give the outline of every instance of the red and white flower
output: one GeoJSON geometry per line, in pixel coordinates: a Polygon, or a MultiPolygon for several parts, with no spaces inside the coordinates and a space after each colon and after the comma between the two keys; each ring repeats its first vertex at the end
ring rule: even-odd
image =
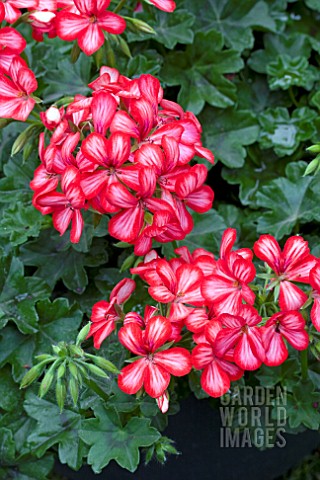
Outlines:
{"type": "Polygon", "coordinates": [[[270,235],[262,235],[254,245],[254,252],[256,256],[267,263],[271,269],[275,272],[276,277],[271,284],[278,283],[280,287],[279,299],[279,303],[281,310],[298,310],[306,301],[308,296],[297,286],[293,282],[309,283],[309,276],[310,270],[317,264],[317,259],[311,254],[308,246],[308,242],[299,236],[292,236],[286,242],[282,251],[278,243],[274,237],[270,235]]]}
{"type": "Polygon", "coordinates": [[[127,394],[135,394],[143,387],[148,395],[154,398],[159,398],[165,393],[170,381],[171,375],[178,376],[182,376],[188,374],[191,369],[191,357],[189,352],[185,349],[180,347],[162,348],[169,339],[171,335],[172,328],[169,320],[161,316],[154,316],[149,321],[145,330],[141,330],[138,325],[134,323],[130,323],[121,328],[119,332],[119,339],[122,344],[135,355],[141,357],[121,370],[118,379],[119,388],[127,394]]]}

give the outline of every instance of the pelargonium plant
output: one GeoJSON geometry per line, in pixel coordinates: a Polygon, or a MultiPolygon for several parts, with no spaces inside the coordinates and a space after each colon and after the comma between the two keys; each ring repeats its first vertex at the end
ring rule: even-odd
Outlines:
{"type": "MultiPolygon", "coordinates": [[[[0,3],[0,126],[7,128],[13,161],[5,160],[0,186],[9,208],[1,210],[0,235],[11,240],[0,251],[0,303],[0,367],[0,445],[6,445],[0,476],[18,471],[27,478],[46,479],[54,461],[50,449],[58,449],[59,460],[77,471],[86,461],[97,474],[113,460],[131,472],[137,468],[143,448],[147,464],[154,456],[163,463],[168,453],[177,453],[172,441],[160,433],[167,425],[167,414],[177,413],[179,400],[192,391],[198,399],[231,397],[236,388],[247,384],[284,385],[289,391],[288,419],[291,430],[319,426],[319,395],[315,390],[320,347],[320,257],[312,235],[301,236],[298,222],[290,229],[274,207],[265,224],[256,209],[273,196],[275,186],[279,199],[288,190],[284,209],[299,205],[289,218],[320,220],[314,212],[311,217],[302,197],[292,200],[300,185],[314,211],[318,203],[316,180],[301,175],[319,171],[319,157],[308,165],[296,165],[299,154],[295,142],[312,139],[307,123],[318,115],[307,111],[305,91],[297,103],[295,87],[310,90],[319,78],[311,67],[290,81],[290,56],[281,58],[279,70],[271,63],[265,68],[261,64],[275,47],[267,36],[265,56],[255,50],[242,77],[235,76],[244,65],[239,53],[253,47],[249,41],[256,25],[280,36],[285,28],[277,10],[271,19],[252,24],[249,12],[243,13],[247,36],[235,36],[228,26],[221,34],[216,28],[184,37],[197,20],[189,2],[181,0],[177,12],[174,0],[123,1],[97,0],[7,0],[0,3]],[[245,206],[266,169],[272,186],[259,190],[240,238],[243,248],[236,242],[241,214],[228,204],[222,222],[218,175],[211,176],[214,160],[208,130],[213,131],[221,149],[242,169],[240,196],[245,206]],[[270,112],[262,114],[260,137],[247,109],[235,112],[249,139],[230,134],[228,115],[236,101],[236,87],[240,89],[239,103],[253,100],[246,90],[252,82],[269,82],[271,89],[290,90],[270,122],[270,112]],[[242,165],[244,147],[258,140],[260,151],[248,148],[248,165],[272,144],[277,155],[296,155],[286,164],[288,179],[275,178],[263,162],[261,168],[242,165]],[[163,70],[157,63],[157,53],[178,45],[188,45],[164,56],[163,70]],[[216,108],[228,108],[214,116],[207,110],[197,118],[205,102],[216,108]],[[168,37],[162,33],[167,13],[183,25],[168,24],[168,37]],[[70,55],[71,62],[54,60],[56,44],[61,55],[70,55]],[[250,68],[267,78],[245,80],[250,68]],[[277,230],[261,228],[277,216],[277,230]],[[56,62],[51,74],[41,70],[49,62],[56,62]],[[161,45],[157,51],[152,42],[155,33],[161,45]],[[11,388],[14,393],[9,403],[3,399],[11,388]],[[217,208],[211,184],[217,186],[217,208]],[[69,69],[78,73],[68,82],[69,69]],[[201,244],[209,222],[209,237],[201,244]],[[14,409],[19,410],[20,420],[14,418],[14,409]],[[288,125],[296,132],[292,141],[288,125]],[[294,403],[304,406],[298,414],[294,403]],[[145,40],[146,51],[137,45],[145,40]],[[89,278],[84,267],[94,271],[89,278]],[[211,59],[211,47],[218,60],[211,59]]],[[[239,180],[224,169],[223,178],[231,178],[226,195],[234,201],[232,186],[239,180]]],[[[304,51],[320,48],[304,34],[304,51]]],[[[320,153],[319,143],[308,148],[311,153],[320,153]]],[[[309,102],[319,107],[318,91],[309,102]]],[[[277,105],[278,98],[269,93],[272,105],[277,105]]]]}

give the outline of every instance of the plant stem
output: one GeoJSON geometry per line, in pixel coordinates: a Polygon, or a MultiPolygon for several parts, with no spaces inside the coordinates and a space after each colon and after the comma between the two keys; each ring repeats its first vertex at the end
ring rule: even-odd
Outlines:
{"type": "Polygon", "coordinates": [[[289,87],[289,94],[291,99],[293,103],[296,107],[299,107],[299,103],[297,101],[293,92],[293,91],[292,87],[289,87]]]}
{"type": "Polygon", "coordinates": [[[108,401],[109,397],[92,379],[88,379],[84,377],[83,376],[83,380],[85,384],[101,398],[105,401],[108,401]]]}
{"type": "Polygon", "coordinates": [[[123,6],[125,4],[126,0],[120,0],[119,4],[116,7],[113,11],[115,13],[119,12],[123,6]]]}
{"type": "Polygon", "coordinates": [[[306,349],[302,351],[301,351],[300,355],[301,365],[301,375],[302,381],[306,381],[308,378],[308,350],[306,349]]]}

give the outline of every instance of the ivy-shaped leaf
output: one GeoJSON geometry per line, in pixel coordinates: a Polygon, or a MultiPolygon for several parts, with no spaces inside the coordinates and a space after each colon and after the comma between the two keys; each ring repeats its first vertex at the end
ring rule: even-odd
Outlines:
{"type": "Polygon", "coordinates": [[[318,115],[315,111],[307,107],[303,107],[295,109],[291,116],[286,108],[280,107],[272,109],[267,109],[258,117],[261,128],[258,142],[262,149],[273,148],[276,154],[280,157],[293,154],[299,146],[300,142],[305,141],[311,138],[316,134],[317,130],[314,122],[318,115]]]}
{"type": "Polygon", "coordinates": [[[320,195],[320,186],[318,180],[312,177],[302,177],[307,164],[304,162],[295,162],[289,164],[286,168],[286,177],[277,178],[261,188],[256,194],[256,201],[257,205],[266,209],[259,219],[257,228],[259,233],[270,233],[280,239],[285,235],[289,235],[296,224],[299,223],[304,224],[313,220],[320,221],[320,213],[319,209],[320,195]]]}
{"type": "Polygon", "coordinates": [[[139,464],[140,456],[139,448],[150,446],[160,438],[160,433],[154,428],[150,426],[150,420],[146,418],[136,417],[132,417],[124,427],[118,422],[116,422],[114,417],[103,405],[99,405],[94,409],[96,418],[84,420],[80,436],[85,443],[90,446],[88,457],[88,461],[95,473],[100,473],[104,467],[108,465],[111,460],[115,460],[122,468],[125,468],[131,472],[134,472],[139,464]]]}
{"type": "Polygon", "coordinates": [[[286,55],[292,58],[298,55],[308,59],[311,53],[311,42],[309,36],[301,33],[293,33],[288,35],[282,34],[276,35],[266,34],[264,37],[264,50],[257,50],[253,52],[248,61],[248,65],[255,71],[259,73],[267,73],[267,67],[272,62],[280,55],[286,55]]]}
{"type": "Polygon", "coordinates": [[[0,237],[8,237],[13,246],[19,245],[25,243],[29,237],[36,237],[38,236],[43,224],[50,221],[49,217],[46,218],[30,204],[26,205],[21,202],[17,202],[4,209],[3,216],[0,220],[0,237]]]}
{"type": "Polygon", "coordinates": [[[266,70],[269,77],[270,90],[281,89],[286,90],[293,86],[301,86],[307,90],[311,90],[314,84],[319,78],[319,73],[316,67],[309,65],[307,58],[300,56],[291,57],[291,56],[284,54],[278,56],[275,60],[269,63],[266,70]]]}
{"type": "Polygon", "coordinates": [[[215,160],[220,160],[223,164],[231,168],[238,168],[244,165],[246,154],[246,150],[244,147],[257,141],[259,134],[259,125],[255,115],[247,110],[238,110],[228,109],[224,111],[210,108],[206,108],[200,118],[203,125],[204,145],[215,153],[215,160]]]}
{"type": "Polygon", "coordinates": [[[59,459],[61,463],[67,463],[72,469],[79,469],[82,464],[82,457],[86,452],[86,448],[79,436],[79,431],[82,419],[81,415],[67,408],[65,408],[61,414],[55,400],[51,401],[40,398],[32,392],[28,392],[24,404],[24,408],[28,415],[38,422],[28,437],[27,442],[34,454],[39,458],[52,446],[58,444],[59,459]]]}
{"type": "Polygon", "coordinates": [[[243,66],[243,62],[238,52],[234,50],[223,50],[224,41],[222,35],[214,31],[206,33],[199,33],[195,36],[194,43],[186,48],[186,52],[178,51],[172,52],[166,58],[166,62],[160,74],[167,85],[182,85],[178,97],[178,101],[186,110],[190,110],[197,114],[202,110],[206,102],[211,105],[223,108],[233,105],[236,100],[236,88],[234,84],[224,76],[227,74],[233,74],[239,71],[243,66]]]}
{"type": "Polygon", "coordinates": [[[255,145],[249,147],[247,151],[248,155],[242,168],[235,168],[231,169],[227,168],[223,168],[222,173],[222,177],[230,184],[240,185],[239,194],[239,199],[243,205],[249,205],[256,208],[255,193],[260,190],[262,186],[281,175],[285,175],[285,168],[287,164],[287,160],[283,160],[279,162],[278,157],[272,152],[261,151],[256,143],[255,145]]]}
{"type": "Polygon", "coordinates": [[[310,382],[305,382],[305,383],[294,386],[292,390],[292,395],[287,395],[287,402],[286,411],[289,421],[289,426],[292,428],[298,428],[301,424],[310,429],[317,430],[319,429],[320,421],[320,414],[318,405],[320,401],[320,392],[315,392],[314,385],[310,382]]]}
{"type": "Polygon", "coordinates": [[[156,34],[139,33],[135,34],[129,32],[128,37],[129,41],[144,41],[148,39],[153,39],[162,44],[169,49],[173,49],[178,43],[183,44],[192,44],[194,37],[194,33],[191,28],[193,25],[195,20],[195,16],[187,10],[177,9],[169,15],[155,8],[136,14],[136,18],[145,22],[153,28],[156,34]]]}
{"type": "Polygon", "coordinates": [[[38,317],[35,306],[35,303],[40,300],[46,298],[50,295],[50,289],[44,281],[36,277],[24,277],[24,268],[23,264],[19,259],[14,257],[11,260],[6,280],[0,292],[0,327],[4,327],[9,320],[13,320],[16,324],[21,332],[25,334],[30,334],[38,331],[38,317]]]}
{"type": "Polygon", "coordinates": [[[26,372],[26,367],[32,366],[34,356],[39,354],[51,352],[51,345],[67,339],[72,339],[76,337],[82,318],[82,313],[78,310],[76,306],[70,306],[68,300],[64,298],[58,298],[51,302],[49,300],[39,301],[36,306],[36,316],[38,320],[36,326],[37,332],[32,335],[23,335],[10,325],[0,331],[0,368],[9,362],[13,368],[13,377],[18,382],[26,372]]]}
{"type": "Polygon", "coordinates": [[[56,69],[47,72],[46,77],[46,87],[43,93],[46,102],[50,102],[51,103],[64,96],[68,96],[78,94],[86,95],[91,91],[88,85],[91,79],[90,75],[92,62],[92,57],[88,56],[81,52],[79,60],[75,64],[71,64],[68,58],[59,61],[56,69]]]}
{"type": "Polygon", "coordinates": [[[66,287],[78,294],[82,294],[88,283],[88,279],[85,266],[97,266],[106,262],[108,258],[106,247],[106,243],[103,239],[92,246],[92,240],[94,232],[88,224],[86,230],[91,229],[85,233],[79,244],[73,247],[69,239],[68,231],[62,238],[53,230],[48,238],[48,233],[43,231],[38,239],[28,243],[21,248],[22,258],[25,264],[38,267],[36,275],[47,280],[48,284],[53,288],[58,280],[62,279],[66,287]],[[86,254],[81,252],[89,250],[89,246],[91,251],[86,254]]]}
{"type": "Polygon", "coordinates": [[[209,31],[214,29],[220,32],[224,37],[227,46],[240,51],[253,46],[254,40],[252,32],[253,29],[274,31],[276,27],[274,20],[270,15],[267,3],[263,1],[249,0],[241,2],[237,0],[199,0],[195,2],[192,0],[187,0],[183,6],[196,15],[196,27],[198,31],[209,31]]]}

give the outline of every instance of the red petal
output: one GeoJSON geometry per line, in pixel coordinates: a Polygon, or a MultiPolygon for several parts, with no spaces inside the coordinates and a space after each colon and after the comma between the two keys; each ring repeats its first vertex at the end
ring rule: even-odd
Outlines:
{"type": "Polygon", "coordinates": [[[274,237],[270,235],[261,235],[258,241],[255,242],[254,247],[254,252],[257,257],[264,261],[278,274],[279,274],[281,251],[280,247],[278,243],[274,237]]]}
{"type": "Polygon", "coordinates": [[[126,209],[119,213],[114,216],[109,222],[109,231],[110,235],[122,241],[127,242],[133,242],[138,236],[140,232],[143,225],[144,213],[142,209],[137,206],[135,207],[126,209]]]}
{"type": "Polygon", "coordinates": [[[204,391],[214,398],[220,397],[228,391],[230,387],[230,379],[226,373],[217,362],[213,361],[205,368],[201,376],[201,385],[204,391]]]}
{"type": "Polygon", "coordinates": [[[126,278],[122,280],[113,288],[113,289],[110,295],[110,299],[111,301],[114,297],[116,300],[116,304],[120,305],[126,302],[131,295],[135,289],[136,285],[135,281],[131,279],[126,278]]]}
{"type": "Polygon", "coordinates": [[[120,373],[118,377],[118,385],[120,389],[124,392],[128,394],[134,394],[138,392],[142,387],[145,380],[146,370],[148,365],[144,357],[123,368],[120,373]]]}
{"type": "Polygon", "coordinates": [[[169,349],[169,350],[158,352],[154,355],[154,362],[162,367],[171,374],[176,376],[180,376],[187,375],[190,371],[192,366],[190,353],[186,349],[178,347],[174,347],[169,349]]]}
{"type": "Polygon", "coordinates": [[[302,290],[292,283],[288,281],[281,281],[280,286],[279,303],[281,310],[297,310],[307,301],[308,297],[302,290]]]}
{"type": "Polygon", "coordinates": [[[73,211],[69,208],[64,209],[53,213],[53,225],[55,229],[59,231],[60,235],[63,235],[67,229],[71,221],[73,215],[73,211]]]}
{"type": "Polygon", "coordinates": [[[147,325],[144,336],[144,343],[148,346],[148,350],[154,352],[164,344],[169,339],[171,335],[172,329],[170,321],[166,318],[161,316],[155,316],[150,318],[147,325]]]}
{"type": "Polygon", "coordinates": [[[123,345],[132,352],[137,355],[146,355],[146,350],[143,343],[142,332],[138,325],[134,323],[130,323],[122,327],[119,331],[118,337],[121,344],[123,345]]]}
{"type": "Polygon", "coordinates": [[[104,35],[102,30],[97,23],[93,23],[88,25],[86,29],[82,30],[77,36],[79,46],[84,53],[89,56],[96,52],[103,44],[105,39],[104,40],[104,35]]]}
{"type": "Polygon", "coordinates": [[[111,123],[117,108],[117,103],[114,97],[108,92],[101,91],[96,94],[93,99],[91,106],[92,115],[94,126],[95,131],[100,134],[105,135],[107,130],[111,123]]]}
{"type": "Polygon", "coordinates": [[[255,370],[261,366],[262,362],[258,357],[256,357],[252,350],[248,335],[242,334],[235,348],[234,355],[234,360],[237,365],[244,370],[248,370],[250,371],[255,370]]]}
{"type": "Polygon", "coordinates": [[[146,371],[145,373],[144,386],[146,393],[152,397],[152,398],[156,398],[162,395],[167,388],[170,382],[170,374],[160,366],[154,363],[148,362],[146,371]]]}

